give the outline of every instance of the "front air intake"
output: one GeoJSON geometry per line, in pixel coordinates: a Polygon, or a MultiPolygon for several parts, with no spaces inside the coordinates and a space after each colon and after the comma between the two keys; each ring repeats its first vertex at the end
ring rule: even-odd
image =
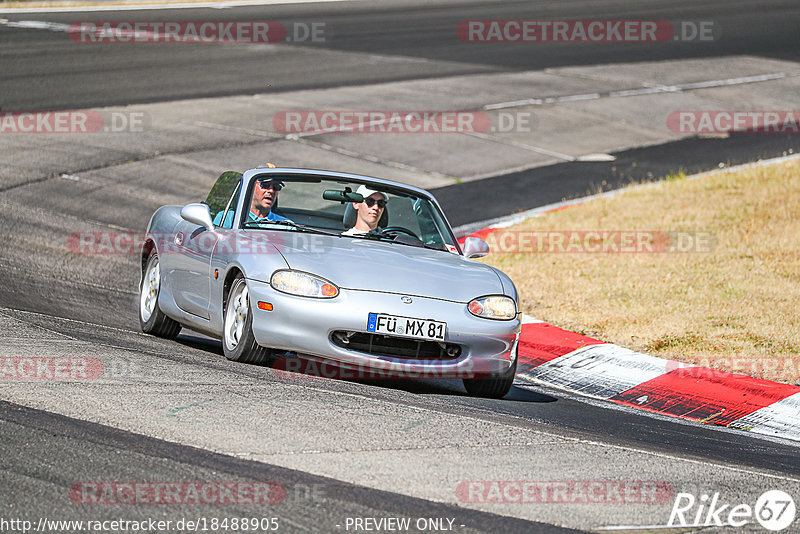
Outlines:
{"type": "Polygon", "coordinates": [[[450,360],[457,359],[461,354],[462,350],[460,345],[449,343],[445,344],[433,341],[417,340],[401,337],[367,333],[335,331],[331,338],[334,344],[345,349],[381,356],[405,359],[434,360],[450,360]]]}

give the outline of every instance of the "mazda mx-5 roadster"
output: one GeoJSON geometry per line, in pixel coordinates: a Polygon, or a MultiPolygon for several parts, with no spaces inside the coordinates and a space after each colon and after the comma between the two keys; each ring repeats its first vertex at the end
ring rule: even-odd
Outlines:
{"type": "Polygon", "coordinates": [[[470,395],[501,399],[513,385],[521,325],[517,290],[509,277],[499,270],[473,259],[488,254],[488,244],[472,236],[459,244],[436,199],[423,189],[387,180],[351,174],[317,170],[259,167],[242,173],[230,171],[220,175],[204,203],[160,207],[151,218],[142,250],[139,313],[143,332],[174,339],[183,327],[221,339],[225,357],[234,361],[269,365],[277,356],[310,358],[350,370],[379,370],[384,376],[418,378],[459,378],[470,395]]]}

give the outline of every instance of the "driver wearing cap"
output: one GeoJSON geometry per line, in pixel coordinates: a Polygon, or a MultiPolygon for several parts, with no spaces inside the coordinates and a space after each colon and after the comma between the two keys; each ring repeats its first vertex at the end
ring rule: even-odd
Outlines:
{"type": "Polygon", "coordinates": [[[366,185],[362,185],[355,191],[363,196],[363,202],[354,202],[352,205],[357,212],[356,221],[354,226],[341,235],[362,235],[376,229],[386,206],[388,199],[386,193],[370,189],[366,185]]]}

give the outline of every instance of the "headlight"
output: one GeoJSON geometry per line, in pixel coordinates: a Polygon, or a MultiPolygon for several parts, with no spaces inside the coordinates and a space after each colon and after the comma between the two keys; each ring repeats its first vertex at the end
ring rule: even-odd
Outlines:
{"type": "Polygon", "coordinates": [[[316,298],[333,298],[337,296],[339,292],[338,287],[326,280],[310,274],[298,271],[285,270],[275,271],[271,278],[271,286],[278,291],[294,295],[316,298]]]}
{"type": "Polygon", "coordinates": [[[516,314],[516,304],[509,296],[488,296],[475,299],[469,302],[468,309],[473,315],[484,318],[500,320],[510,320],[515,318],[516,314]]]}

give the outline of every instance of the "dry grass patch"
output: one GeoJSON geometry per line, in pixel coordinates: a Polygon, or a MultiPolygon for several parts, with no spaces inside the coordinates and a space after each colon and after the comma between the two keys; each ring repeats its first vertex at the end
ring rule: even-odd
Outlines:
{"type": "Polygon", "coordinates": [[[571,231],[631,230],[704,233],[716,241],[710,252],[621,253],[543,252],[489,255],[485,260],[509,273],[521,293],[522,311],[558,326],[661,357],[797,384],[800,358],[800,161],[794,161],[689,180],[677,176],[652,186],[633,188],[620,194],[528,220],[508,230],[535,233],[553,231],[570,235],[571,231]]]}

